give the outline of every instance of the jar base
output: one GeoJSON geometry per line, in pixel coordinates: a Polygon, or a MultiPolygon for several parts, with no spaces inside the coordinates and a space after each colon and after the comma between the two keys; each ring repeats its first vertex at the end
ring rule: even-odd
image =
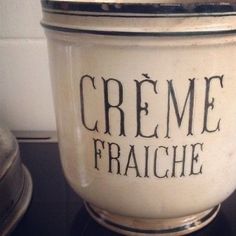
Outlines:
{"type": "Polygon", "coordinates": [[[184,217],[167,219],[153,219],[135,218],[122,216],[107,212],[92,205],[85,201],[85,205],[88,212],[95,221],[109,229],[118,233],[126,235],[145,236],[149,235],[156,236],[175,236],[188,234],[198,230],[202,228],[211,222],[215,217],[220,209],[220,205],[205,211],[195,214],[184,217]]]}

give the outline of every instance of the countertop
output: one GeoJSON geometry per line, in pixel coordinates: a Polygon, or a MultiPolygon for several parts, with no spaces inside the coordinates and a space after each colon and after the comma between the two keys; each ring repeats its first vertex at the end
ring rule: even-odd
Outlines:
{"type": "MultiPolygon", "coordinates": [[[[82,201],[71,189],[64,178],[59,159],[58,145],[55,143],[21,143],[20,145],[21,157],[24,163],[28,168],[31,173],[33,181],[33,197],[29,209],[12,234],[12,236],[97,236],[115,236],[120,235],[110,231],[99,225],[88,215],[82,201]]],[[[212,223],[201,230],[190,235],[197,236],[236,236],[236,193],[235,193],[223,203],[220,211],[212,223]]]]}

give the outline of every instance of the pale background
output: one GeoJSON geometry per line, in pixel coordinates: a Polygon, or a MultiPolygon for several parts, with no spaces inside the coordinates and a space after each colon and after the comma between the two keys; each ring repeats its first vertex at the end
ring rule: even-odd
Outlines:
{"type": "Polygon", "coordinates": [[[42,27],[40,26],[41,12],[40,0],[0,0],[0,119],[4,121],[12,130],[55,130],[55,122],[49,73],[46,41],[42,27]]]}

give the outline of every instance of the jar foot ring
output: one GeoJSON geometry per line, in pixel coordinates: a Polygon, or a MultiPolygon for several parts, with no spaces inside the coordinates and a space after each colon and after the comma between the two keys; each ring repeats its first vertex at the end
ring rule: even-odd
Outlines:
{"type": "Polygon", "coordinates": [[[95,221],[107,228],[111,230],[124,235],[143,236],[151,235],[154,236],[177,236],[189,234],[202,228],[211,222],[216,216],[220,208],[220,205],[205,211],[192,215],[184,217],[167,219],[147,219],[127,217],[116,215],[100,209],[92,205],[85,201],[85,205],[88,212],[95,221]]]}

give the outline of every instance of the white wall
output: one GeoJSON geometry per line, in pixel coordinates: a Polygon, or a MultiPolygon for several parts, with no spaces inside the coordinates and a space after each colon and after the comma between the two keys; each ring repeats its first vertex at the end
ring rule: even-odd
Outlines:
{"type": "Polygon", "coordinates": [[[40,0],[0,0],[0,119],[4,121],[12,130],[55,130],[55,122],[49,73],[46,41],[42,27],[40,26],[41,10],[40,0]]]}

